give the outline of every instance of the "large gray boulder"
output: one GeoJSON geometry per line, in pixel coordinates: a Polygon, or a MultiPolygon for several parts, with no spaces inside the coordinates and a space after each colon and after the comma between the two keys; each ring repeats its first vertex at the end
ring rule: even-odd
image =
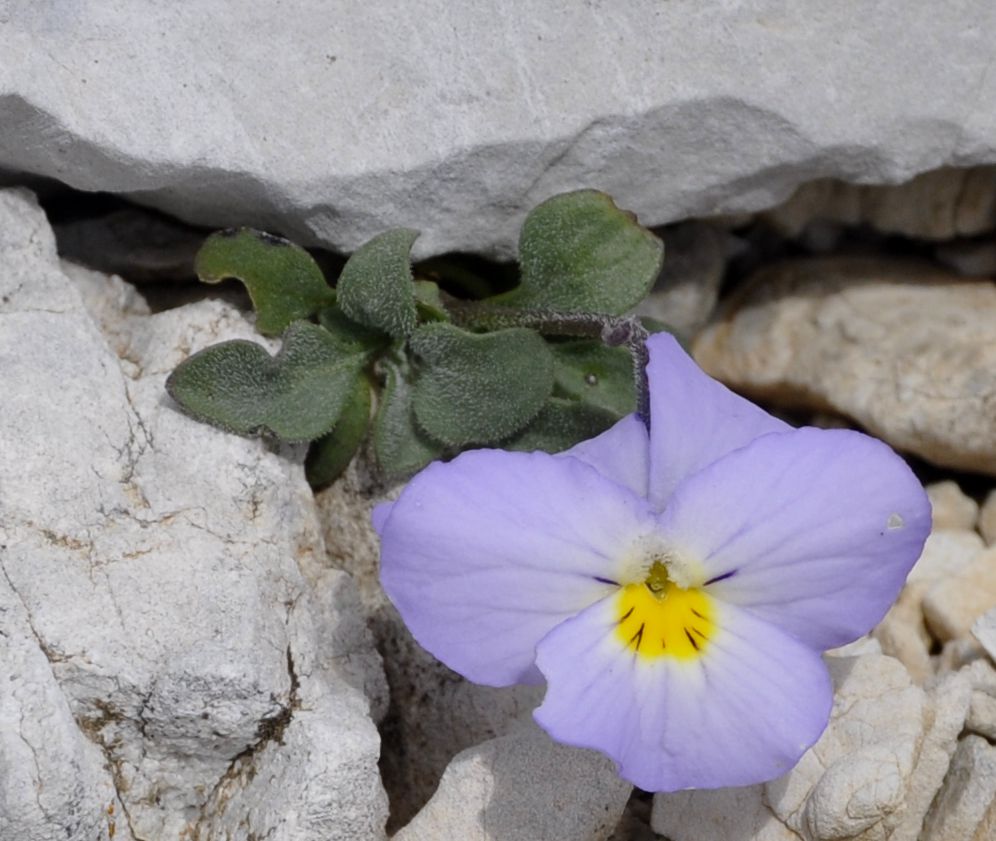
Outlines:
{"type": "Polygon", "coordinates": [[[996,162],[996,74],[991,63],[996,6],[988,0],[890,2],[870,4],[754,0],[732,4],[486,0],[476,3],[300,0],[290,12],[271,3],[210,0],[191,5],[120,0],[68,5],[13,0],[0,5],[0,168],[50,176],[80,189],[113,191],[210,226],[247,222],[309,243],[349,250],[386,227],[404,225],[423,229],[418,254],[463,250],[508,255],[525,211],[553,193],[586,185],[605,189],[650,225],[706,214],[770,208],[805,180],[829,176],[862,183],[896,183],[941,166],[966,166],[996,162]]]}

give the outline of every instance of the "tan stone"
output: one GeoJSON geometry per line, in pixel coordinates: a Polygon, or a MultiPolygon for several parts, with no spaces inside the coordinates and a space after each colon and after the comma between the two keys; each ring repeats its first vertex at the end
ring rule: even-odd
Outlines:
{"type": "Polygon", "coordinates": [[[996,741],[996,698],[980,690],[973,690],[967,718],[965,725],[966,730],[980,735],[992,741],[996,741]]]}
{"type": "Polygon", "coordinates": [[[785,262],[761,269],[731,302],[723,318],[702,332],[694,344],[695,357],[706,371],[736,389],[782,406],[835,411],[850,417],[897,448],[913,452],[937,464],[996,474],[996,289],[991,280],[970,280],[944,273],[927,264],[868,258],[827,258],[785,262]]]}
{"type": "Polygon", "coordinates": [[[990,545],[996,545],[996,490],[990,491],[981,507],[978,519],[978,529],[986,543],[990,545]]]}
{"type": "Polygon", "coordinates": [[[762,216],[784,233],[795,236],[813,221],[830,221],[852,226],[866,224],[882,232],[900,234],[919,239],[947,240],[959,236],[971,236],[989,231],[996,227],[996,167],[977,167],[970,169],[945,168],[924,173],[898,186],[856,185],[832,179],[822,179],[805,184],[784,204],[762,216]]]}
{"type": "Polygon", "coordinates": [[[925,816],[946,774],[968,711],[973,686],[968,669],[948,675],[936,684],[929,694],[925,715],[926,729],[913,773],[910,778],[902,816],[887,841],[915,841],[919,839],[925,816]]]}
{"type": "Polygon", "coordinates": [[[996,606],[996,547],[990,547],[978,555],[955,575],[943,579],[932,585],[923,600],[924,616],[932,633],[943,641],[953,640],[966,636],[970,631],[974,622],[985,613],[996,606]]]}
{"type": "Polygon", "coordinates": [[[979,506],[977,502],[962,492],[958,484],[950,479],[926,486],[926,490],[932,506],[933,527],[937,529],[942,528],[971,530],[975,528],[979,512],[979,506]]]}
{"type": "Polygon", "coordinates": [[[960,741],[952,759],[949,770],[925,820],[921,841],[991,841],[996,833],[996,748],[980,736],[968,735],[960,741]]]}
{"type": "Polygon", "coordinates": [[[972,627],[972,633],[988,654],[992,662],[996,662],[996,608],[988,611],[977,619],[972,627]]]}
{"type": "Polygon", "coordinates": [[[907,588],[910,584],[919,583],[928,585],[956,575],[973,561],[985,548],[985,544],[976,532],[964,530],[936,529],[928,536],[920,557],[907,577],[907,588]]]}
{"type": "Polygon", "coordinates": [[[923,583],[912,583],[905,586],[897,601],[874,630],[873,635],[879,642],[884,653],[900,660],[905,666],[916,683],[923,684],[932,673],[930,650],[932,641],[923,618],[921,603],[926,587],[923,583]]]}

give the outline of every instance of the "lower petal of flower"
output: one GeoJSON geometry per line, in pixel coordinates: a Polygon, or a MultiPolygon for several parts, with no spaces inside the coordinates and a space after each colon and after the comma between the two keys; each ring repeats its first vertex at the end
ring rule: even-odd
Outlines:
{"type": "MultiPolygon", "coordinates": [[[[537,664],[549,683],[546,697],[533,716],[558,741],[602,751],[619,763],[620,775],[646,790],[656,791],[748,785],[776,778],[789,770],[826,727],[832,701],[832,689],[827,671],[818,653],[746,611],[711,599],[706,642],[698,651],[686,640],[685,656],[647,655],[643,649],[651,629],[648,622],[639,651],[620,631],[620,607],[636,596],[624,592],[604,599],[551,631],[537,646],[537,664]]],[[[687,596],[680,610],[690,610],[696,596],[687,596]]]]}

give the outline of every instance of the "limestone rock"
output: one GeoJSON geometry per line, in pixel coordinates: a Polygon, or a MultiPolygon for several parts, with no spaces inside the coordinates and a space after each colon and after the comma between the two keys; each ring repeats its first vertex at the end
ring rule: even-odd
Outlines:
{"type": "Polygon", "coordinates": [[[896,602],[873,631],[874,637],[879,640],[883,652],[899,660],[905,666],[916,683],[923,684],[932,673],[930,653],[932,640],[926,626],[921,607],[922,600],[926,587],[913,583],[907,583],[896,602]]]}
{"type": "Polygon", "coordinates": [[[963,492],[957,483],[951,480],[945,480],[926,486],[926,491],[931,503],[932,511],[933,529],[974,530],[979,514],[979,504],[963,492]]]}
{"type": "Polygon", "coordinates": [[[535,725],[527,725],[461,753],[450,763],[433,797],[412,821],[393,837],[398,841],[436,841],[440,839],[471,839],[479,841],[603,841],[619,821],[632,787],[618,777],[613,762],[597,753],[557,744],[535,725]]]}
{"type": "MultiPolygon", "coordinates": [[[[771,0],[724,4],[704,14],[686,4],[640,0],[624,3],[466,3],[450,26],[419,25],[451,15],[452,3],[424,0],[415,6],[303,0],[284,16],[271,4],[204,0],[194,16],[181,4],[109,2],[70,7],[14,0],[0,11],[0,169],[44,174],[81,189],[115,192],[212,227],[242,222],[348,251],[389,226],[423,229],[420,254],[471,251],[510,255],[525,211],[555,192],[590,184],[605,189],[652,226],[706,214],[764,209],[784,200],[799,183],[824,176],[862,183],[898,183],[938,166],[987,164],[996,159],[996,113],[983,105],[996,99],[996,77],[989,71],[995,10],[988,0],[949,4],[869,4],[858,27],[844,4],[788,4],[771,0]]],[[[965,230],[963,201],[956,203],[954,230],[965,230]]]]}
{"type": "Polygon", "coordinates": [[[996,544],[996,489],[989,492],[980,510],[978,521],[979,530],[987,544],[992,545],[996,544]]]}
{"type": "Polygon", "coordinates": [[[977,619],[972,628],[972,632],[975,637],[981,644],[987,652],[991,660],[996,664],[996,609],[991,609],[977,619]]]}
{"type": "Polygon", "coordinates": [[[783,233],[794,237],[815,221],[839,223],[850,226],[868,225],[884,233],[899,234],[916,239],[943,240],[986,233],[996,228],[996,167],[987,166],[967,169],[941,169],[920,175],[896,187],[863,186],[827,179],[813,181],[803,186],[784,204],[763,216],[783,233]]]}
{"type": "Polygon", "coordinates": [[[907,585],[916,584],[931,585],[955,576],[971,564],[985,549],[985,545],[977,533],[967,530],[945,529],[935,529],[928,536],[921,554],[908,576],[907,585]]]}
{"type": "Polygon", "coordinates": [[[828,258],[784,262],[758,271],[732,303],[724,318],[701,334],[694,347],[696,359],[708,372],[732,387],[780,405],[835,411],[849,416],[898,449],[907,450],[937,464],[996,474],[996,290],[991,281],[972,281],[943,274],[926,265],[867,258],[828,258]]]}
{"type": "Polygon", "coordinates": [[[996,608],[996,547],[990,547],[979,554],[956,574],[935,583],[926,594],[923,601],[924,614],[930,628],[937,637],[943,641],[958,639],[968,634],[975,620],[991,609],[996,608]]]}
{"type": "Polygon", "coordinates": [[[922,841],[987,841],[996,835],[996,748],[982,737],[969,735],[960,741],[952,759],[951,766],[927,816],[921,837],[922,841]]]}
{"type": "Polygon", "coordinates": [[[224,434],[182,416],[164,395],[163,379],[185,355],[218,339],[253,336],[252,327],[239,313],[216,301],[149,316],[111,280],[101,299],[99,276],[72,270],[84,296],[60,267],[51,231],[28,193],[4,190],[0,195],[0,373],[5,403],[0,425],[0,523],[2,527],[0,602],[17,604],[25,619],[7,642],[35,663],[13,696],[0,691],[0,730],[36,743],[40,727],[53,734],[30,775],[0,764],[0,803],[21,822],[16,838],[109,838],[109,818],[117,820],[115,838],[201,839],[382,839],[387,805],[378,772],[379,741],[364,689],[375,691],[380,666],[349,578],[324,566],[324,548],[310,490],[303,479],[300,450],[275,451],[258,442],[224,434]],[[35,788],[51,793],[51,804],[32,810],[35,788]],[[115,300],[127,305],[114,319],[115,300]]]}

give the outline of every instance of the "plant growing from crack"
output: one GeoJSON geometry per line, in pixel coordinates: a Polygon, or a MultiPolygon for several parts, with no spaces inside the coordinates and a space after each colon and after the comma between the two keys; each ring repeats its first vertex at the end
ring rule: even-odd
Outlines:
{"type": "Polygon", "coordinates": [[[385,476],[407,478],[432,461],[473,446],[498,446],[506,449],[560,451],[599,433],[635,409],[646,418],[645,343],[649,331],[661,328],[626,315],[648,293],[663,261],[663,243],[601,192],[585,190],[554,196],[527,216],[519,240],[519,283],[500,293],[440,262],[412,269],[410,253],[417,231],[394,229],[374,237],[349,257],[333,289],[310,253],[284,239],[244,228],[212,234],[198,254],[196,268],[201,280],[210,284],[233,277],[245,283],[257,314],[256,326],[261,335],[282,338],[282,349],[273,357],[259,344],[242,340],[227,341],[200,351],[181,363],[166,382],[169,395],[191,416],[236,434],[265,436],[287,442],[313,442],[307,460],[308,481],[317,486],[336,478],[366,441],[385,476]],[[476,297],[460,297],[445,290],[461,283],[476,287],[476,297]]]}

